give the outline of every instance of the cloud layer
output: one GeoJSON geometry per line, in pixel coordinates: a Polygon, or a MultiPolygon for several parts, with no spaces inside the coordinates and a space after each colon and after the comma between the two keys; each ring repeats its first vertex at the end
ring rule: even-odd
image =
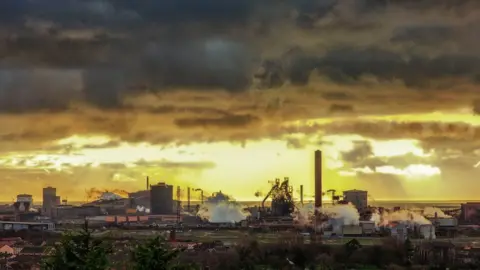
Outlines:
{"type": "MultiPolygon", "coordinates": [[[[466,168],[476,163],[479,141],[478,121],[472,114],[472,105],[477,98],[480,81],[479,27],[480,3],[476,1],[335,0],[293,1],[214,0],[202,1],[177,0],[147,1],[70,0],[34,1],[0,1],[0,150],[8,155],[31,157],[31,151],[48,151],[52,156],[65,149],[52,149],[52,141],[76,135],[105,135],[115,139],[96,148],[118,147],[118,143],[184,144],[225,141],[245,143],[250,140],[273,139],[288,141],[291,148],[301,148],[312,143],[303,137],[327,135],[357,134],[372,139],[415,139],[427,150],[436,152],[435,166],[457,170],[466,168]],[[292,139],[292,134],[306,135],[292,139]]],[[[343,160],[367,166],[372,161],[369,145],[359,141],[355,151],[344,153],[343,160]]],[[[405,168],[418,161],[409,156],[408,161],[381,161],[405,168]]],[[[214,164],[202,164],[198,170],[213,168],[214,164]]],[[[177,166],[167,160],[158,167],[177,166]]]]}
{"type": "Polygon", "coordinates": [[[459,1],[455,5],[449,2],[409,1],[363,1],[284,1],[280,3],[269,1],[168,1],[146,2],[97,0],[89,1],[68,0],[45,3],[34,1],[4,2],[1,16],[4,22],[1,33],[2,79],[1,93],[12,102],[1,104],[4,111],[18,111],[67,108],[72,100],[82,99],[94,105],[104,108],[120,106],[124,95],[137,94],[147,91],[160,92],[179,88],[206,91],[213,89],[237,92],[259,87],[277,88],[287,83],[302,85],[308,84],[312,72],[340,84],[354,84],[366,76],[373,76],[380,82],[398,81],[408,87],[421,88],[448,89],[455,83],[477,83],[480,78],[477,31],[479,3],[472,1],[459,1]],[[67,87],[66,80],[76,87],[67,87]],[[49,67],[48,71],[36,70],[49,67]]]}

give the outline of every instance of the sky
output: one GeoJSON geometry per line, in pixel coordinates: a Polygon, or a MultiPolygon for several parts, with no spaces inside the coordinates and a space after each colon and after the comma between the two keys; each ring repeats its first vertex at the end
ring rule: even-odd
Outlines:
{"type": "Polygon", "coordinates": [[[31,194],[40,202],[42,187],[54,186],[62,197],[71,200],[84,200],[88,189],[136,191],[145,188],[145,178],[149,175],[151,183],[162,182],[181,186],[181,197],[185,196],[186,187],[201,188],[207,193],[222,191],[240,200],[260,199],[275,178],[289,177],[297,198],[300,185],[304,185],[306,198],[313,196],[313,150],[322,149],[324,160],[324,190],[368,189],[371,200],[473,200],[477,197],[480,154],[480,117],[474,114],[480,88],[480,1],[464,0],[307,0],[260,1],[246,0],[163,0],[159,1],[109,0],[4,0],[0,5],[0,201],[9,201],[21,192],[31,194]]]}

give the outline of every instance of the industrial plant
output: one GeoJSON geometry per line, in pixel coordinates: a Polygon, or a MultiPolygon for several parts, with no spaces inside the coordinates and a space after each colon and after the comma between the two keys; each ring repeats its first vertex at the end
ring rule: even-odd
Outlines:
{"type": "Polygon", "coordinates": [[[73,205],[68,203],[66,198],[62,200],[54,187],[44,187],[42,204],[36,207],[30,194],[20,194],[10,208],[2,208],[0,230],[39,229],[55,230],[84,223],[87,219],[92,226],[121,228],[125,229],[172,228],[218,229],[223,228],[264,232],[283,230],[292,230],[310,235],[313,240],[352,236],[359,237],[381,237],[390,236],[402,240],[409,238],[434,239],[438,237],[451,238],[470,232],[480,220],[477,214],[480,207],[480,203],[469,203],[462,205],[460,209],[449,209],[438,207],[426,207],[422,209],[402,209],[398,207],[387,209],[377,205],[370,205],[368,190],[346,190],[341,194],[334,189],[323,190],[322,151],[316,150],[313,155],[314,202],[305,201],[303,184],[299,186],[299,197],[295,197],[294,190],[289,177],[274,178],[268,191],[255,206],[246,206],[221,191],[209,193],[199,187],[186,187],[186,202],[182,195],[184,188],[163,182],[151,183],[147,176],[145,189],[133,192],[118,190],[99,190],[93,189],[85,191],[89,202],[73,205]],[[330,197],[330,201],[321,201],[326,196],[330,197]]]}

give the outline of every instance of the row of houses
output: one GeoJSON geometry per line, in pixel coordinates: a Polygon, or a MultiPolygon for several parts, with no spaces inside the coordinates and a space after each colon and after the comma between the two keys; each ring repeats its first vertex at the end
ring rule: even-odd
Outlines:
{"type": "Polygon", "coordinates": [[[26,241],[19,237],[13,237],[11,238],[0,238],[0,253],[7,254],[6,263],[8,269],[40,269],[40,266],[42,259],[52,253],[53,249],[52,247],[46,245],[46,242],[42,242],[42,243],[38,245],[34,245],[33,243],[26,241]]]}

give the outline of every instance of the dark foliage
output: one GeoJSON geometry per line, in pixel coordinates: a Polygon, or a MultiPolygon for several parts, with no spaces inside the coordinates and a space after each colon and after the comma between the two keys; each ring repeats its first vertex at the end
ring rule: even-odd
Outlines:
{"type": "Polygon", "coordinates": [[[179,264],[176,259],[181,251],[177,249],[172,249],[165,240],[159,237],[149,240],[145,243],[139,244],[131,251],[132,257],[132,264],[129,269],[136,270],[165,270],[169,269],[182,270],[190,270],[197,269],[196,265],[190,264],[185,265],[183,264],[179,264]]]}
{"type": "Polygon", "coordinates": [[[113,252],[111,245],[100,239],[94,239],[86,226],[85,229],[80,232],[71,232],[65,235],[59,244],[56,244],[53,256],[49,258],[43,263],[42,268],[46,270],[104,270],[109,269],[110,264],[107,256],[113,252]]]}

